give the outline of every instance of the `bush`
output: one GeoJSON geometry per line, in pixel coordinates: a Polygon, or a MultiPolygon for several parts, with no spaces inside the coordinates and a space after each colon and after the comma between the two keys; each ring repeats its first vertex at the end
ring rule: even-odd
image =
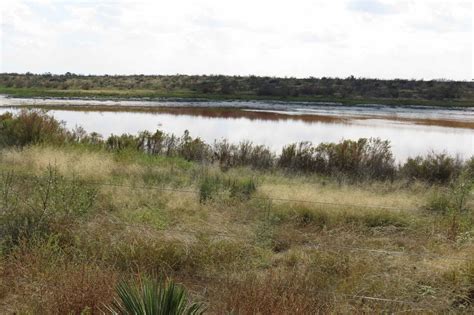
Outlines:
{"type": "Polygon", "coordinates": [[[15,146],[24,146],[29,144],[44,143],[62,144],[68,140],[69,135],[61,122],[57,121],[54,117],[47,115],[46,111],[36,110],[21,110],[16,116],[8,112],[0,116],[0,147],[15,146]]]}
{"type": "Polygon", "coordinates": [[[227,140],[215,141],[213,148],[213,153],[214,161],[217,161],[222,169],[226,170],[232,167],[249,166],[255,169],[268,169],[273,167],[275,157],[268,147],[261,145],[254,145],[248,141],[243,141],[238,144],[239,145],[229,144],[227,140]]]}
{"type": "Polygon", "coordinates": [[[344,140],[338,143],[323,143],[315,147],[309,142],[302,142],[298,144],[294,144],[284,147],[278,161],[278,165],[283,168],[305,172],[315,172],[324,175],[328,175],[337,176],[341,174],[353,179],[389,179],[393,178],[395,171],[394,161],[389,142],[374,138],[367,139],[362,138],[357,141],[348,140],[344,140]]]}
{"type": "Polygon", "coordinates": [[[206,161],[210,159],[209,148],[207,144],[203,142],[200,138],[193,138],[189,136],[189,132],[190,131],[186,130],[183,136],[180,140],[179,151],[179,155],[188,161],[206,161]]]}
{"type": "Polygon", "coordinates": [[[119,151],[123,150],[128,149],[138,150],[140,147],[139,142],[139,138],[132,135],[126,134],[124,134],[120,136],[112,135],[108,138],[107,139],[105,143],[107,149],[115,151],[119,151]]]}
{"type": "Polygon", "coordinates": [[[202,162],[210,160],[211,156],[209,146],[199,138],[192,138],[187,130],[186,130],[181,138],[178,138],[173,135],[168,135],[158,130],[153,134],[146,132],[142,132],[137,136],[125,134],[119,136],[113,135],[108,138],[105,143],[107,149],[115,151],[119,151],[127,149],[144,152],[153,155],[179,156],[189,161],[197,161],[202,162]]]}
{"type": "Polygon", "coordinates": [[[413,158],[408,158],[407,162],[400,168],[400,171],[402,176],[411,180],[420,180],[432,183],[436,183],[445,184],[458,177],[464,167],[460,159],[451,157],[444,153],[436,154],[433,152],[424,157],[420,156],[413,158]]]}
{"type": "Polygon", "coordinates": [[[324,167],[321,163],[325,163],[319,157],[316,153],[316,148],[309,142],[301,142],[297,144],[292,144],[284,147],[278,161],[278,165],[283,168],[300,171],[307,172],[313,172],[318,171],[322,172],[324,167]]]}

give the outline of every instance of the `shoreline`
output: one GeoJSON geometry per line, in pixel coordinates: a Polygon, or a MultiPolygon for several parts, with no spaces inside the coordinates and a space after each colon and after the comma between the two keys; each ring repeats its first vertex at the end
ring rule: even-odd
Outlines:
{"type": "Polygon", "coordinates": [[[432,126],[449,128],[468,129],[474,130],[474,122],[468,119],[462,119],[435,117],[408,117],[394,113],[380,114],[375,110],[371,113],[358,114],[350,113],[340,115],[336,112],[332,113],[316,113],[291,111],[290,107],[287,112],[283,110],[262,109],[235,107],[174,106],[108,105],[74,104],[65,105],[58,104],[54,105],[28,104],[20,105],[0,105],[0,108],[29,109],[36,109],[66,111],[89,112],[120,112],[166,114],[195,116],[211,118],[227,118],[231,119],[244,118],[252,120],[293,120],[306,122],[347,123],[352,120],[383,120],[392,122],[405,123],[424,126],[432,126]]]}
{"type": "Polygon", "coordinates": [[[213,94],[205,94],[194,92],[165,92],[150,90],[118,90],[113,89],[107,90],[67,90],[45,89],[23,88],[9,88],[0,86],[0,94],[4,95],[10,98],[37,98],[74,100],[79,99],[87,99],[101,101],[145,101],[198,102],[270,102],[292,104],[312,104],[336,106],[397,106],[404,107],[448,109],[474,108],[474,101],[468,100],[446,100],[404,99],[364,98],[350,99],[352,98],[335,98],[308,96],[286,97],[276,97],[262,96],[251,94],[233,94],[229,95],[213,94]]]}

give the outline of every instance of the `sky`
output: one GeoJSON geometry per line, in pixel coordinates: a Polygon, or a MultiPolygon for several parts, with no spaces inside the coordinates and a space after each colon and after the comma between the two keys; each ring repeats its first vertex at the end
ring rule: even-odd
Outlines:
{"type": "Polygon", "coordinates": [[[165,1],[95,0],[61,0],[0,0],[0,72],[10,72],[103,74],[198,74],[253,75],[299,77],[360,77],[383,78],[472,80],[473,76],[473,9],[471,0],[232,0],[171,0],[165,1]]]}

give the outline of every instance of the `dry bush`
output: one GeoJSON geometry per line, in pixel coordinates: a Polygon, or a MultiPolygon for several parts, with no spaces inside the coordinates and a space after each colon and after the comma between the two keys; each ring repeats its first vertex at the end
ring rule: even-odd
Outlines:
{"type": "Polygon", "coordinates": [[[249,273],[238,279],[234,278],[227,279],[219,284],[216,291],[211,293],[211,300],[215,305],[216,310],[231,312],[238,314],[304,314],[327,313],[329,310],[333,301],[331,296],[323,292],[318,292],[319,288],[318,283],[314,283],[303,274],[297,273],[287,273],[270,272],[263,275],[249,273]]]}
{"type": "Polygon", "coordinates": [[[107,269],[101,269],[95,266],[85,264],[83,265],[66,265],[56,271],[55,276],[48,285],[49,289],[47,301],[44,307],[47,313],[53,314],[81,314],[81,312],[88,311],[94,314],[100,314],[104,304],[106,304],[112,299],[117,278],[117,273],[107,269]]]}
{"type": "Polygon", "coordinates": [[[2,283],[10,288],[4,297],[9,303],[0,307],[0,314],[7,311],[46,314],[80,314],[84,311],[88,311],[94,314],[98,314],[103,303],[107,303],[111,300],[118,273],[111,269],[89,262],[78,260],[71,261],[71,257],[66,255],[57,238],[53,237],[47,240],[20,244],[4,261],[5,266],[1,275],[2,283]]]}

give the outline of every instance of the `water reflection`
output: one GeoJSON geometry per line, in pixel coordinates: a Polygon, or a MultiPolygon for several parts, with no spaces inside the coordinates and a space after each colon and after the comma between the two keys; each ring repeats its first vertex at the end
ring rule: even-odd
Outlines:
{"type": "Polygon", "coordinates": [[[12,98],[0,94],[0,107],[19,106],[39,107],[51,109],[110,111],[157,112],[164,113],[198,115],[209,117],[235,118],[244,117],[251,119],[261,119],[270,120],[291,119],[309,122],[317,121],[328,122],[349,120],[354,118],[363,119],[383,119],[407,122],[414,124],[460,128],[469,128],[474,129],[474,108],[450,108],[419,106],[415,105],[395,106],[382,105],[378,104],[345,105],[334,103],[308,102],[260,101],[214,101],[180,100],[135,99],[125,100],[107,100],[91,98],[78,99],[52,98],[12,98]]]}
{"type": "MultiPolygon", "coordinates": [[[[118,134],[127,133],[134,134],[144,130],[153,131],[157,129],[180,135],[187,129],[194,136],[199,136],[207,142],[211,143],[216,139],[224,138],[236,143],[244,139],[269,146],[277,152],[286,144],[302,141],[310,141],[314,143],[338,141],[342,139],[357,139],[361,137],[378,137],[391,141],[394,154],[399,161],[418,154],[425,154],[431,150],[439,152],[444,151],[467,158],[474,154],[474,131],[470,129],[423,125],[417,124],[409,120],[391,120],[379,118],[355,117],[333,117],[321,119],[285,119],[280,116],[272,116],[278,119],[265,119],[266,115],[260,116],[233,115],[220,113],[213,116],[205,115],[198,111],[193,114],[181,112],[113,112],[53,110],[49,112],[58,119],[63,120],[68,128],[82,126],[88,131],[95,131],[106,137],[112,134],[118,134]]],[[[9,109],[1,108],[0,113],[9,109]]]]}

